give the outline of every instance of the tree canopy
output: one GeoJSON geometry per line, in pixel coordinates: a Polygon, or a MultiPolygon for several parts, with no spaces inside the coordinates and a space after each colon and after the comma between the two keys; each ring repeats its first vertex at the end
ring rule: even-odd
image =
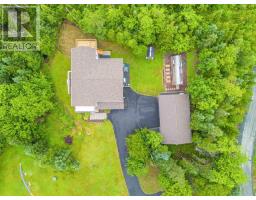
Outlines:
{"type": "Polygon", "coordinates": [[[56,153],[52,156],[53,147],[48,144],[48,140],[42,132],[40,128],[47,114],[54,108],[54,104],[53,100],[54,94],[50,80],[40,72],[42,63],[55,52],[59,28],[65,16],[63,13],[64,6],[50,5],[41,5],[40,21],[41,29],[41,37],[40,43],[41,51],[35,52],[0,52],[0,154],[9,146],[19,145],[24,147],[26,154],[34,157],[42,163],[46,163],[50,164],[58,170],[75,170],[79,169],[79,162],[75,160],[71,154],[70,150],[64,150],[60,147],[54,148],[56,153]]]}

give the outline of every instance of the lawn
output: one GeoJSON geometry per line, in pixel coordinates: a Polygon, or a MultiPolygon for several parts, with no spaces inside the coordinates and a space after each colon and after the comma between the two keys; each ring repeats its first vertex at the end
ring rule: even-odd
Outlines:
{"type": "Polygon", "coordinates": [[[159,170],[155,167],[150,165],[148,174],[144,176],[138,177],[141,187],[144,192],[144,193],[149,194],[153,194],[158,192],[161,191],[161,188],[159,184],[158,178],[159,170]]]}
{"type": "Polygon", "coordinates": [[[28,194],[21,180],[18,167],[20,162],[22,163],[24,171],[27,174],[25,178],[31,185],[31,190],[34,195],[105,195],[127,195],[127,191],[119,164],[118,155],[115,148],[113,148],[115,141],[111,134],[113,134],[111,124],[109,123],[97,127],[93,135],[88,136],[88,138],[80,136],[74,137],[74,151],[81,164],[81,168],[79,172],[73,173],[63,173],[55,171],[53,168],[47,166],[45,167],[39,167],[36,160],[23,154],[21,148],[12,148],[7,150],[0,158],[0,172],[1,180],[0,195],[28,195],[28,194]],[[52,180],[53,175],[57,177],[57,181],[52,180]],[[105,136],[102,138],[103,132],[105,136]]]}
{"type": "Polygon", "coordinates": [[[193,79],[193,78],[196,74],[196,66],[195,66],[197,63],[197,55],[195,50],[193,51],[191,51],[187,53],[187,61],[188,75],[187,73],[188,85],[193,79]]]}
{"type": "Polygon", "coordinates": [[[164,88],[162,80],[163,57],[163,55],[160,51],[156,50],[155,56],[154,60],[145,60],[146,53],[145,51],[145,56],[135,56],[131,51],[131,50],[114,43],[105,41],[99,41],[99,47],[107,50],[111,50],[112,54],[112,57],[123,58],[125,63],[128,63],[130,66],[130,80],[132,89],[141,94],[154,96],[158,96],[162,92],[164,92],[164,88]]]}
{"type": "Polygon", "coordinates": [[[70,146],[75,156],[80,162],[80,170],[74,173],[66,172],[59,172],[48,166],[40,167],[35,159],[25,156],[21,148],[12,148],[7,150],[0,158],[0,175],[1,179],[0,186],[0,195],[28,195],[20,178],[18,168],[20,161],[26,174],[26,179],[31,185],[31,190],[34,195],[127,195],[128,193],[122,172],[114,134],[112,124],[108,121],[101,123],[89,123],[84,121],[82,114],[76,114],[70,104],[70,97],[67,93],[66,78],[66,74],[70,67],[70,58],[58,52],[50,63],[44,66],[43,71],[49,75],[53,82],[56,95],[56,105],[54,111],[50,113],[41,129],[49,138],[49,142],[53,145],[65,146],[64,140],[64,136],[69,135],[73,135],[73,144],[70,146]],[[52,180],[53,175],[57,177],[57,181],[52,180]]]}

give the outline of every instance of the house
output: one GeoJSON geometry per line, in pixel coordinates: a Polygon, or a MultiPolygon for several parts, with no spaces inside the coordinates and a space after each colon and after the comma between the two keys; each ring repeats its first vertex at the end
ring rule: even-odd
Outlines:
{"type": "Polygon", "coordinates": [[[155,50],[153,46],[151,44],[149,47],[148,45],[147,52],[146,59],[152,59],[153,61],[155,54],[155,50]]]}
{"type": "Polygon", "coordinates": [[[159,97],[159,108],[160,128],[160,132],[164,137],[164,143],[167,144],[182,144],[191,143],[192,141],[192,136],[190,126],[190,110],[189,97],[187,94],[181,93],[162,93],[159,97]]]}
{"type": "Polygon", "coordinates": [[[97,51],[93,42],[91,42],[89,46],[87,42],[79,42],[86,45],[79,45],[75,48],[71,48],[71,70],[69,73],[69,78],[68,82],[69,86],[69,90],[71,97],[71,104],[75,109],[76,112],[87,112],[96,113],[101,110],[112,109],[124,109],[123,84],[123,80],[124,76],[123,71],[123,58],[99,58],[97,51]]]}

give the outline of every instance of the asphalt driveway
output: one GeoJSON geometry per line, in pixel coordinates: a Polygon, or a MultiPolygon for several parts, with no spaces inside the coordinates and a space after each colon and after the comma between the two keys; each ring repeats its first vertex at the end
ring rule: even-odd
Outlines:
{"type": "MultiPolygon", "coordinates": [[[[148,128],[152,128],[159,127],[159,120],[158,101],[157,97],[145,96],[136,93],[130,88],[124,88],[124,95],[126,99],[127,107],[125,110],[112,110],[108,117],[112,123],[114,128],[120,158],[123,172],[126,182],[129,193],[129,195],[134,196],[143,196],[147,195],[141,190],[137,177],[131,176],[128,175],[126,165],[127,151],[126,144],[125,140],[128,135],[132,133],[135,129],[147,127],[148,128]]],[[[159,195],[159,193],[151,195],[159,195]]]]}

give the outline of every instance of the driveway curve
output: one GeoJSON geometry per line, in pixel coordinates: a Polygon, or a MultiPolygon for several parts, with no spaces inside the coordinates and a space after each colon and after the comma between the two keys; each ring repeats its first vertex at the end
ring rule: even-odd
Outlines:
{"type": "Polygon", "coordinates": [[[125,179],[126,183],[129,193],[129,195],[134,196],[156,196],[161,194],[160,192],[155,194],[149,195],[145,194],[142,190],[138,181],[138,178],[134,176],[129,176],[127,173],[126,163],[127,153],[126,142],[126,138],[129,134],[133,133],[135,129],[144,128],[152,128],[159,127],[159,118],[158,101],[157,97],[154,97],[141,95],[135,92],[130,88],[124,88],[124,93],[125,99],[127,106],[127,108],[123,110],[112,110],[108,115],[109,120],[112,122],[114,129],[116,139],[120,158],[122,169],[125,179]]]}

